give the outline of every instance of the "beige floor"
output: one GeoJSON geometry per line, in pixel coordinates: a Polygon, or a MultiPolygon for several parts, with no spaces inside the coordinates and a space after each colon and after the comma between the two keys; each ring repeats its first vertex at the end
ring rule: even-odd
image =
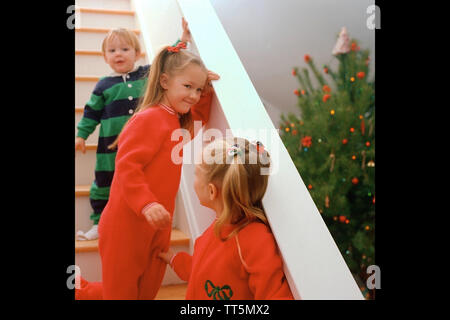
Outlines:
{"type": "Polygon", "coordinates": [[[185,296],[187,288],[187,284],[180,284],[176,285],[170,285],[161,287],[156,297],[155,296],[155,300],[185,300],[185,296]]]}

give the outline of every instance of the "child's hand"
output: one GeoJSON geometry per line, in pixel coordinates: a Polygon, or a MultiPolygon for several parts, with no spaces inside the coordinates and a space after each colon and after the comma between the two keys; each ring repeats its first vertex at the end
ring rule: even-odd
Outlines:
{"type": "Polygon", "coordinates": [[[169,212],[160,204],[156,204],[147,209],[143,212],[143,214],[148,222],[153,228],[158,229],[163,229],[171,225],[171,217],[169,212]]]}
{"type": "Polygon", "coordinates": [[[216,73],[210,70],[208,70],[207,80],[208,82],[212,80],[219,80],[220,78],[220,76],[216,73]]]}
{"type": "Polygon", "coordinates": [[[211,82],[211,80],[219,80],[220,78],[220,76],[216,73],[212,71],[208,70],[206,84],[202,93],[202,95],[204,95],[209,93],[212,91],[214,91],[211,82]]]}
{"type": "Polygon", "coordinates": [[[86,152],[85,139],[84,139],[80,137],[76,137],[75,142],[75,150],[81,150],[83,154],[86,152]]]}
{"type": "Polygon", "coordinates": [[[187,21],[182,16],[182,25],[183,31],[182,35],[180,39],[181,41],[186,43],[191,41],[191,35],[190,30],[189,30],[187,21]]]}
{"type": "Polygon", "coordinates": [[[174,252],[169,248],[167,252],[160,252],[158,255],[158,257],[162,259],[162,260],[168,264],[170,263],[170,261],[174,255],[174,252]]]}

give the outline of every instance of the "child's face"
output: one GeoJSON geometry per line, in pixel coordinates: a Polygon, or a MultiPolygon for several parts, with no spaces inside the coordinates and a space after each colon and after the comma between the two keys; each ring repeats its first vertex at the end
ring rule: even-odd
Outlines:
{"type": "Polygon", "coordinates": [[[179,113],[184,114],[188,112],[192,106],[196,104],[200,99],[201,94],[207,78],[207,75],[201,67],[195,64],[191,64],[179,73],[174,75],[162,74],[160,81],[163,88],[166,89],[162,102],[163,103],[167,104],[179,113]]]}
{"type": "Polygon", "coordinates": [[[120,73],[125,73],[130,72],[133,68],[135,63],[138,59],[138,52],[136,52],[135,48],[120,38],[116,36],[109,40],[105,47],[104,57],[106,62],[115,72],[120,73]]]}
{"type": "Polygon", "coordinates": [[[208,187],[209,181],[207,181],[204,170],[199,164],[195,165],[194,182],[194,189],[196,193],[201,205],[211,208],[211,204],[212,200],[210,198],[209,188],[208,187]]]}

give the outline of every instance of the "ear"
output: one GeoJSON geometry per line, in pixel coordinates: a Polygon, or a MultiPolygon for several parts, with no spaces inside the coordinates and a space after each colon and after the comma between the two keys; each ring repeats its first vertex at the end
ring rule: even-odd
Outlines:
{"type": "Polygon", "coordinates": [[[141,54],[140,50],[135,50],[135,62],[139,60],[141,55],[141,54]]]}
{"type": "Polygon", "coordinates": [[[210,200],[215,200],[218,196],[218,190],[216,186],[212,183],[209,183],[207,187],[208,187],[208,195],[210,200]]]}
{"type": "Polygon", "coordinates": [[[167,89],[168,87],[169,76],[165,73],[162,73],[160,77],[160,84],[163,89],[167,89]]]}

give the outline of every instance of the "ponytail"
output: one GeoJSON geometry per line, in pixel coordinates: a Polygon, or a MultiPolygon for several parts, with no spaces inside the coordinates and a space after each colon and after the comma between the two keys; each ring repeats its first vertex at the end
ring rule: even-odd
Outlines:
{"type": "Polygon", "coordinates": [[[261,174],[261,169],[270,167],[269,154],[265,150],[260,153],[257,146],[242,138],[234,138],[234,142],[238,141],[242,142],[231,147],[229,144],[222,140],[212,142],[204,149],[202,166],[206,169],[208,180],[217,184],[220,186],[223,203],[223,210],[215,224],[214,230],[216,235],[222,240],[227,240],[236,234],[243,228],[251,222],[257,221],[269,225],[262,202],[262,199],[266,191],[268,183],[268,175],[261,174]],[[230,224],[234,226],[233,231],[224,238],[221,235],[221,230],[225,224],[230,224]],[[250,162],[250,159],[255,160],[256,157],[256,163],[250,162]]]}

